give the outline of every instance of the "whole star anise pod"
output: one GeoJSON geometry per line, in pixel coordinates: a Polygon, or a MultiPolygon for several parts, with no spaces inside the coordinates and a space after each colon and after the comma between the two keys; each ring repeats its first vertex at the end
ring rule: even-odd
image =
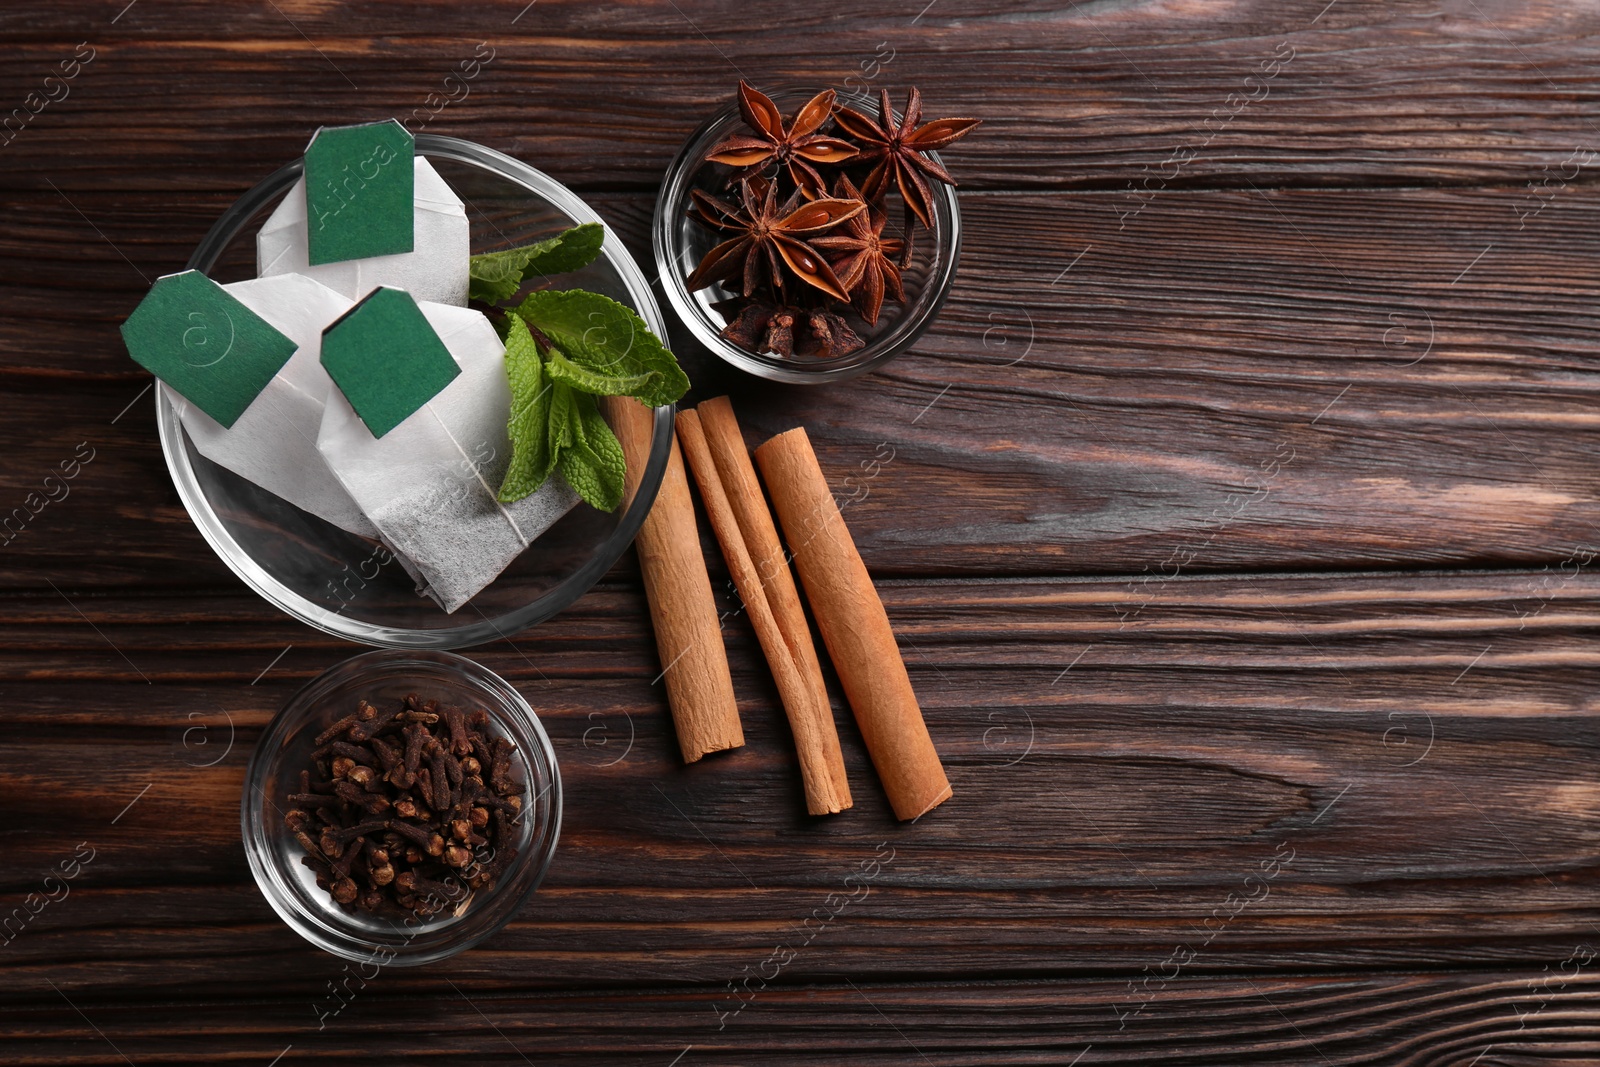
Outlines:
{"type": "Polygon", "coordinates": [[[896,184],[907,206],[927,228],[932,229],[932,192],[925,175],[952,186],[957,184],[944,168],[925,154],[949,146],[981,123],[978,119],[960,118],[937,120],[918,126],[921,115],[921,93],[913,86],[900,123],[895,124],[888,90],[881,90],[879,120],[875,121],[862,113],[842,105],[835,108],[835,118],[842,129],[861,142],[860,162],[878,161],[862,183],[862,191],[869,199],[880,200],[891,181],[896,184]]]}
{"type": "Polygon", "coordinates": [[[718,281],[738,281],[745,296],[753,294],[765,276],[780,292],[786,288],[780,261],[800,280],[838,299],[848,301],[848,290],[840,281],[823,255],[804,238],[828,229],[863,212],[867,206],[859,200],[825,198],[801,203],[798,189],[779,207],[776,184],[758,176],[740,182],[740,206],[735,206],[699,190],[692,190],[691,217],[711,227],[735,234],[708,251],[685,284],[691,293],[718,281]]]}
{"type": "Polygon", "coordinates": [[[741,113],[755,136],[732,135],[712,148],[706,156],[708,160],[740,168],[762,167],[773,160],[787,169],[796,186],[809,197],[825,196],[826,183],[812,163],[836,164],[856,158],[857,148],[846,141],[816,132],[830,119],[836,95],[831,89],[820,93],[803,106],[787,126],[773,101],[741,80],[738,93],[741,113]]]}
{"type": "MultiPolygon", "coordinates": [[[[811,245],[826,252],[844,252],[844,257],[832,261],[832,267],[863,318],[870,325],[876,325],[886,289],[901,303],[905,301],[900,272],[894,260],[906,250],[904,240],[883,237],[887,214],[870,205],[868,210],[847,219],[844,225],[846,233],[814,238],[811,245]]],[[[841,175],[836,186],[836,196],[847,199],[861,199],[862,195],[845,175],[841,175]]]]}

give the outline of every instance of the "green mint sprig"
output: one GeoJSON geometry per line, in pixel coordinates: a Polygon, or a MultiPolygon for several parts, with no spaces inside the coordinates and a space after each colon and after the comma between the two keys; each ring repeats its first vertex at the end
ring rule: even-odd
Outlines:
{"type": "Polygon", "coordinates": [[[469,265],[469,298],[495,304],[511,300],[526,281],[533,278],[570,272],[582,268],[597,256],[602,246],[604,229],[599,223],[588,223],[567,230],[551,238],[527,246],[472,256],[469,265]]]}
{"type": "MultiPolygon", "coordinates": [[[[631,309],[605,296],[582,290],[539,290],[505,312],[506,369],[512,397],[508,432],[514,451],[497,497],[510,504],[536,491],[556,470],[586,502],[603,511],[613,511],[623,498],[626,461],[620,445],[598,408],[597,396],[628,395],[652,406],[676,402],[690,385],[674,356],[631,309]]],[[[574,270],[590,262],[599,251],[603,228],[589,223],[532,246],[472,257],[472,293],[478,300],[499,293],[497,302],[512,299],[529,277],[574,270]]]]}
{"type": "Polygon", "coordinates": [[[577,390],[594,395],[629,395],[652,407],[674,402],[686,392],[690,383],[673,355],[631,309],[603,295],[581,290],[560,291],[544,290],[531,293],[514,309],[517,315],[543,333],[564,358],[564,365],[551,360],[551,374],[577,390]]]}

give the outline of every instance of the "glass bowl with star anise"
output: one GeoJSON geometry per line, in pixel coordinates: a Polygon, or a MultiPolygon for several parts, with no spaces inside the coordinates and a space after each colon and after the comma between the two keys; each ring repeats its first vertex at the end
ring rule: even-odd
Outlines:
{"type": "Polygon", "coordinates": [[[915,89],[896,110],[886,90],[876,97],[795,88],[764,94],[741,83],[733,104],[697,128],[667,171],[655,209],[653,239],[660,280],[669,302],[697,340],[728,363],[767,379],[804,384],[836,381],[874,370],[909,349],[934,320],[953,283],[960,246],[960,218],[954,184],[935,150],[963,137],[978,122],[970,119],[924,120],[915,89]]]}

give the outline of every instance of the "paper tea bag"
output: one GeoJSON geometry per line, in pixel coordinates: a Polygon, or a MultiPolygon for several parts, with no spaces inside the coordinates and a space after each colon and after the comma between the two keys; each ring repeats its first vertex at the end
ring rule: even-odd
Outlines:
{"type": "Polygon", "coordinates": [[[499,504],[496,493],[512,454],[506,428],[511,398],[504,366],[504,347],[487,319],[480,312],[420,301],[421,310],[462,372],[422,407],[377,439],[340,392],[331,391],[317,443],[324,459],[419,584],[446,612],[454,612],[495,579],[529,544],[577,504],[578,496],[555,474],[538,491],[511,505],[499,504]]]}
{"type": "Polygon", "coordinates": [[[313,265],[414,251],[415,138],[395,119],[371,123],[319,128],[304,151],[303,162],[307,214],[310,221],[307,256],[313,265]]]}
{"type": "Polygon", "coordinates": [[[414,246],[411,252],[340,261],[313,266],[308,263],[306,185],[304,178],[298,180],[260,230],[257,239],[258,275],[265,277],[293,272],[311,277],[355,301],[382,284],[407,290],[418,300],[466,306],[470,252],[469,227],[463,204],[423,156],[415,156],[414,246]]]}
{"type": "Polygon", "coordinates": [[[205,457],[304,510],[359,536],[377,537],[377,530],[329,469],[316,444],[332,382],[320,361],[322,329],[352,307],[352,301],[310,278],[291,274],[227,284],[222,288],[297,344],[296,351],[228,429],[175,392],[173,397],[181,421],[198,451],[205,457]]]}
{"type": "Polygon", "coordinates": [[[192,269],[160,277],[120,327],[130,357],[193,405],[226,427],[232,427],[295,353],[298,344],[202,272],[192,269]]]}

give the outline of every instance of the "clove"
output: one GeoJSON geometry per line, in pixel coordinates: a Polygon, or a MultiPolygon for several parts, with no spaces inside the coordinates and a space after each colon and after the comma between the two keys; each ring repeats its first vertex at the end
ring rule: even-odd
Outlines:
{"type": "Polygon", "coordinates": [[[488,714],[482,709],[467,710],[410,695],[378,706],[368,700],[315,736],[310,768],[298,773],[299,792],[288,793],[284,823],[305,854],[301,861],[314,872],[317,884],[340,907],[390,914],[408,911],[425,917],[468,905],[468,891],[490,891],[516,854],[517,826],[526,787],[514,769],[516,746],[509,738],[493,734],[488,714]]]}

